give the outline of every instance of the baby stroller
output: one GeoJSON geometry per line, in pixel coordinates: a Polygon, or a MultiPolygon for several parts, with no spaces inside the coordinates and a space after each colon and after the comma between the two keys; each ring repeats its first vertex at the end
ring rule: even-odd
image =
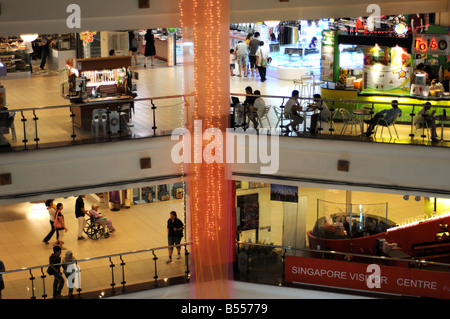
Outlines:
{"type": "Polygon", "coordinates": [[[90,239],[97,240],[101,237],[107,238],[110,236],[108,228],[105,221],[99,220],[95,221],[95,217],[94,216],[90,216],[90,217],[87,221],[86,219],[86,224],[84,230],[86,234],[90,239]]]}

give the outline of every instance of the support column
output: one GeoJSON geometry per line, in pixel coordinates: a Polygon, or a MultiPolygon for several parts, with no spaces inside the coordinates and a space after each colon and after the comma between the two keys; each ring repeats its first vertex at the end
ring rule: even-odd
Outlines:
{"type": "Polygon", "coordinates": [[[186,98],[185,117],[185,125],[190,134],[185,136],[185,147],[192,144],[190,164],[186,164],[188,209],[192,237],[191,272],[192,287],[191,294],[193,298],[231,298],[232,254],[234,247],[234,232],[231,228],[231,208],[235,200],[228,195],[232,185],[229,179],[229,167],[225,162],[226,129],[228,125],[230,99],[229,72],[229,0],[182,0],[181,5],[184,57],[184,82],[186,98]],[[214,159],[214,162],[207,162],[205,158],[214,159]]]}

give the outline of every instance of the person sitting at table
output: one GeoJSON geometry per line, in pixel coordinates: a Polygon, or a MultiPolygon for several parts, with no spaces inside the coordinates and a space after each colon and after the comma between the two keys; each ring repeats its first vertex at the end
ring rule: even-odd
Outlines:
{"type": "MultiPolygon", "coordinates": [[[[263,115],[265,107],[265,103],[263,99],[260,97],[255,97],[255,99],[253,103],[254,104],[249,107],[249,119],[251,120],[253,124],[256,130],[259,124],[258,119],[263,115]]],[[[259,90],[255,90],[253,94],[256,95],[261,95],[260,91],[259,90]]]]}
{"type": "Polygon", "coordinates": [[[292,131],[296,131],[294,132],[298,133],[298,126],[303,122],[303,118],[298,112],[302,110],[302,108],[298,100],[299,96],[299,91],[297,90],[293,90],[292,93],[291,97],[286,103],[284,112],[285,116],[291,120],[291,123],[285,126],[286,130],[286,135],[287,135],[292,131]],[[292,129],[291,131],[289,128],[290,126],[292,129]]]}
{"type": "MultiPolygon", "coordinates": [[[[247,118],[246,128],[248,128],[248,122],[250,119],[250,108],[253,107],[256,97],[252,96],[246,96],[246,97],[243,103],[244,108],[247,118]]],[[[246,94],[249,95],[253,95],[253,91],[252,87],[248,86],[245,89],[246,94]]]]}
{"type": "Polygon", "coordinates": [[[313,111],[314,113],[311,117],[311,123],[309,128],[308,129],[311,134],[316,134],[317,124],[320,115],[320,121],[322,122],[329,123],[331,120],[331,113],[327,105],[322,99],[320,94],[314,94],[313,99],[314,102],[311,104],[309,104],[306,111],[313,111]]]}
{"type": "Polygon", "coordinates": [[[392,123],[396,117],[398,117],[402,115],[402,111],[401,110],[398,106],[398,101],[394,99],[391,103],[392,108],[390,109],[385,109],[375,114],[373,118],[370,120],[365,120],[364,122],[368,124],[369,124],[368,128],[365,134],[369,138],[373,132],[374,127],[378,124],[379,119],[383,118],[388,125],[392,123]]]}
{"type": "Polygon", "coordinates": [[[417,116],[414,121],[414,126],[415,124],[416,129],[418,129],[426,127],[431,129],[431,140],[434,141],[438,141],[438,139],[436,129],[436,125],[434,117],[436,111],[434,109],[430,114],[429,112],[431,108],[431,104],[430,102],[426,102],[423,107],[417,114],[417,116]]]}

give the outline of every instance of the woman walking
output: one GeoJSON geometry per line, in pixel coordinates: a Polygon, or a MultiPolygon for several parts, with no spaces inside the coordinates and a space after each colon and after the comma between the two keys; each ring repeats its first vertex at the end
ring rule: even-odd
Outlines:
{"type": "Polygon", "coordinates": [[[56,242],[55,246],[60,246],[62,250],[63,249],[67,249],[63,247],[64,242],[63,241],[63,239],[64,233],[68,231],[66,227],[65,226],[64,217],[62,213],[63,208],[63,204],[62,203],[58,203],[56,207],[56,211],[54,225],[55,228],[58,233],[59,237],[56,242]]]}
{"type": "MultiPolygon", "coordinates": [[[[55,232],[56,230],[54,226],[54,223],[56,211],[56,207],[52,199],[48,199],[45,204],[49,213],[51,230],[43,240],[44,243],[48,244],[49,241],[55,232]]],[[[59,236],[57,231],[56,233],[57,239],[58,241],[59,236]]]]}
{"type": "Polygon", "coordinates": [[[152,29],[147,29],[147,31],[145,37],[146,42],[145,46],[144,59],[144,67],[146,67],[146,65],[148,57],[152,58],[151,59],[151,66],[154,66],[154,56],[156,55],[156,51],[154,41],[155,41],[154,36],[152,32],[152,29]]]}

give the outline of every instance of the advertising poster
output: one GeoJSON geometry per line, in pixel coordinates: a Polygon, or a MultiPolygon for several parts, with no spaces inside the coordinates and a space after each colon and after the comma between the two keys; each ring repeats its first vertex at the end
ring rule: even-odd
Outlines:
{"type": "Polygon", "coordinates": [[[363,92],[378,92],[398,94],[409,94],[410,90],[411,72],[411,55],[407,53],[404,49],[398,47],[394,48],[378,47],[371,47],[364,50],[363,92]]]}
{"type": "Polygon", "coordinates": [[[337,82],[339,76],[339,72],[335,69],[339,70],[339,51],[337,47],[337,35],[335,31],[322,31],[321,52],[321,81],[337,82]]]}
{"type": "Polygon", "coordinates": [[[405,267],[398,267],[342,261],[336,260],[311,258],[291,256],[286,256],[285,268],[286,282],[292,282],[305,283],[328,286],[367,291],[379,293],[390,293],[411,296],[448,299],[450,296],[450,273],[431,271],[426,271],[405,267]]]}
{"type": "Polygon", "coordinates": [[[237,196],[237,207],[240,208],[240,223],[242,231],[251,230],[255,229],[258,230],[259,224],[259,199],[258,194],[251,194],[245,195],[237,196]]]}
{"type": "Polygon", "coordinates": [[[298,201],[298,187],[296,186],[289,186],[283,185],[271,184],[271,200],[278,201],[293,202],[297,203],[298,201]]]}

